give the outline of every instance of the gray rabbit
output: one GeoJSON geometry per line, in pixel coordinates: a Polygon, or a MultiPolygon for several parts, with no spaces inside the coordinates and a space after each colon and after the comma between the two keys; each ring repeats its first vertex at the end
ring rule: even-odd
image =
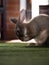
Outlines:
{"type": "Polygon", "coordinates": [[[27,42],[31,44],[31,45],[33,44],[37,45],[35,46],[41,45],[45,43],[49,36],[49,16],[45,14],[43,14],[39,15],[32,19],[28,21],[27,21],[26,17],[26,13],[25,10],[22,10],[20,13],[18,20],[14,18],[11,18],[11,21],[16,24],[16,29],[15,27],[16,34],[19,39],[23,41],[29,41],[27,42]],[[33,42],[34,39],[35,42],[33,42]],[[32,42],[33,43],[31,43],[31,42],[32,42]]]}

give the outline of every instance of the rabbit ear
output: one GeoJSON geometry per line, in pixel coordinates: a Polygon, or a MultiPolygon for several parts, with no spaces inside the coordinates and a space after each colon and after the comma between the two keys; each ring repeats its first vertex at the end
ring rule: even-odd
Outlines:
{"type": "MultiPolygon", "coordinates": [[[[14,18],[15,17],[10,17],[10,20],[14,23],[16,24],[17,21],[21,23],[23,23],[23,21],[26,20],[26,11],[24,9],[20,11],[20,15],[19,15],[18,19],[14,18]]],[[[25,22],[26,22],[27,21],[25,21],[25,22]]]]}
{"type": "Polygon", "coordinates": [[[23,24],[23,22],[26,18],[26,11],[23,9],[20,13],[19,20],[20,18],[20,22],[22,22],[23,24]]]}
{"type": "Polygon", "coordinates": [[[11,18],[10,20],[14,23],[16,24],[17,20],[16,18],[11,18]]]}

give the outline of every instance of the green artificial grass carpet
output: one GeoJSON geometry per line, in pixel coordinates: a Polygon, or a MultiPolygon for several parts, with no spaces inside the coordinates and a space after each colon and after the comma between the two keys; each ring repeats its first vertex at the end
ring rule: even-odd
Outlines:
{"type": "Polygon", "coordinates": [[[9,44],[1,43],[0,46],[0,65],[49,65],[49,48],[47,47],[27,47],[27,44],[18,44],[20,43],[16,44],[9,44]]]}

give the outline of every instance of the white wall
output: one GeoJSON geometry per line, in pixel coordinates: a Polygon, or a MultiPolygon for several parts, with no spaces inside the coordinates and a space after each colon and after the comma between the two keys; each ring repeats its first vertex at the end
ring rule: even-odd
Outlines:
{"type": "Polygon", "coordinates": [[[48,5],[48,0],[32,0],[32,18],[37,17],[35,16],[39,15],[39,5],[48,5]]]}
{"type": "MultiPolygon", "coordinates": [[[[48,5],[49,3],[48,2],[49,0],[32,0],[32,18],[33,18],[39,15],[39,5],[48,5]]],[[[23,9],[27,10],[26,9],[26,0],[20,0],[20,11],[23,9]]]]}
{"type": "Polygon", "coordinates": [[[22,9],[26,9],[26,0],[20,0],[20,12],[22,9]]]}

